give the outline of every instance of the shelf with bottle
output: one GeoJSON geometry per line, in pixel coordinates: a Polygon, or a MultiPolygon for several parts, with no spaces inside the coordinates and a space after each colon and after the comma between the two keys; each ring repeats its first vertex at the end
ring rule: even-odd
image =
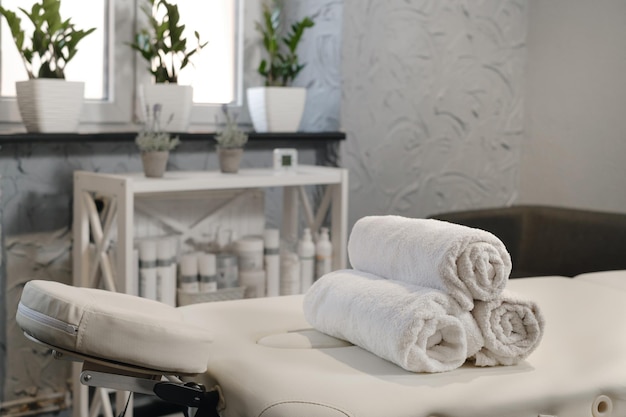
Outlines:
{"type": "MultiPolygon", "coordinates": [[[[136,208],[141,206],[143,210],[150,210],[149,204],[139,204],[138,198],[143,202],[146,197],[180,196],[186,193],[196,194],[210,191],[253,188],[258,189],[282,187],[283,205],[280,233],[266,231],[264,238],[265,294],[271,296],[286,292],[280,289],[281,263],[278,259],[281,239],[296,243],[293,247],[296,262],[300,264],[297,253],[297,232],[300,227],[300,207],[303,211],[305,224],[314,237],[330,211],[330,238],[333,269],[344,268],[346,264],[348,175],[345,169],[328,167],[300,165],[297,171],[287,174],[277,174],[271,169],[240,170],[240,174],[227,176],[218,172],[173,172],[160,179],[147,179],[139,173],[111,174],[76,171],[74,177],[74,240],[73,255],[74,285],[93,286],[93,269],[98,268],[112,277],[104,282],[117,281],[117,290],[132,294],[138,294],[138,283],[129,278],[133,275],[134,217],[136,208]],[[326,186],[315,212],[305,192],[304,186],[326,186]],[[104,249],[112,240],[111,234],[116,234],[116,259],[108,258],[104,249]],[[108,208],[104,214],[99,212],[94,201],[95,196],[106,199],[108,208]],[[95,251],[89,249],[90,244],[96,247],[95,251]]],[[[297,272],[299,290],[303,289],[299,264],[297,272]]],[[[193,235],[192,231],[180,231],[183,236],[193,235]]],[[[253,274],[249,274],[248,280],[254,280],[253,274]]]]}

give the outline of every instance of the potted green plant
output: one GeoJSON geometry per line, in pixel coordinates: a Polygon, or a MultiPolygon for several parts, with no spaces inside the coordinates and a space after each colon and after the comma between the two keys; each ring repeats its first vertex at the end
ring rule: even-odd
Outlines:
{"type": "Polygon", "coordinates": [[[220,168],[221,172],[226,173],[237,173],[239,169],[241,159],[244,147],[248,140],[248,134],[240,129],[237,124],[237,114],[231,116],[226,105],[222,105],[222,111],[225,118],[224,129],[216,134],[215,137],[220,168]]]}
{"type": "Polygon", "coordinates": [[[178,6],[170,3],[166,0],[145,0],[141,9],[147,21],[147,26],[136,32],[133,42],[129,44],[147,63],[154,83],[140,85],[140,101],[149,106],[159,102],[163,107],[164,114],[174,114],[172,121],[166,128],[170,131],[182,132],[187,130],[193,101],[193,87],[178,85],[178,73],[189,64],[192,57],[208,44],[202,43],[198,31],[194,32],[196,43],[195,47],[188,47],[187,40],[183,35],[185,25],[181,24],[178,6]]]}
{"type": "Polygon", "coordinates": [[[166,169],[167,163],[169,156],[169,152],[179,145],[180,141],[178,137],[174,137],[169,133],[164,131],[161,125],[162,106],[157,103],[150,108],[146,108],[144,129],[140,131],[136,137],[135,142],[141,153],[143,168],[146,177],[159,178],[163,176],[166,169]]]}
{"type": "Polygon", "coordinates": [[[66,66],[77,53],[77,44],[96,29],[78,30],[70,19],[62,19],[60,13],[60,0],[42,0],[33,4],[30,10],[18,8],[28,19],[33,27],[29,37],[22,27],[22,22],[19,16],[13,11],[0,7],[0,13],[7,21],[13,40],[28,74],[29,80],[16,82],[16,91],[18,106],[23,122],[28,132],[72,132],[77,130],[80,113],[84,99],[84,81],[66,81],[64,71],[66,66]]]}
{"type": "Polygon", "coordinates": [[[306,17],[292,24],[284,34],[281,18],[282,9],[279,3],[275,1],[271,5],[263,4],[263,18],[261,22],[256,22],[256,28],[261,34],[266,57],[262,59],[258,67],[257,71],[265,80],[263,87],[252,87],[247,90],[248,107],[256,132],[292,132],[297,130],[301,120],[306,98],[306,89],[301,87],[293,87],[292,83],[306,64],[300,62],[297,50],[299,44],[306,29],[313,27],[314,23],[311,17],[306,17]]]}

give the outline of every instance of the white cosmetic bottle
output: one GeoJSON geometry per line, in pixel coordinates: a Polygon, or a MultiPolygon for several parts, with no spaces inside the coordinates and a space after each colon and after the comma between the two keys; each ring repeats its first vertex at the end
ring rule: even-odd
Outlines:
{"type": "Polygon", "coordinates": [[[278,229],[266,229],[264,232],[264,263],[266,275],[266,296],[271,297],[280,295],[280,254],[279,250],[280,244],[280,234],[278,229]]]}
{"type": "Polygon", "coordinates": [[[315,254],[316,250],[314,242],[313,243],[311,232],[309,228],[304,228],[302,238],[298,243],[298,254],[300,262],[300,268],[301,290],[302,292],[306,292],[310,287],[313,284],[315,271],[315,254]]]}
{"type": "Polygon", "coordinates": [[[155,241],[151,239],[146,239],[139,242],[139,258],[140,296],[148,299],[157,300],[157,246],[155,241]]]}
{"type": "Polygon", "coordinates": [[[332,244],[330,241],[328,228],[323,227],[325,228],[321,228],[320,236],[316,245],[316,279],[332,271],[332,244]]]}

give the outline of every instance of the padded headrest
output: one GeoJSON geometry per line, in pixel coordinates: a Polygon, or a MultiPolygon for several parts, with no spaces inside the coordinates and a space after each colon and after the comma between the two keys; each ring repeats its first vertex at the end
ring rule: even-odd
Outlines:
{"type": "Polygon", "coordinates": [[[178,309],[153,300],[97,289],[75,287],[52,281],[33,280],[27,283],[23,291],[16,316],[17,322],[25,332],[40,341],[55,347],[110,362],[117,362],[137,367],[150,369],[173,374],[193,374],[205,372],[207,368],[210,338],[206,330],[184,322],[182,314],[178,309]]]}

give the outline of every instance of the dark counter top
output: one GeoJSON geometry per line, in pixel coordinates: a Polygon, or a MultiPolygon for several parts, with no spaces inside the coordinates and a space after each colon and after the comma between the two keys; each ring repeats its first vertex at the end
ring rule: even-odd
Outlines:
{"type": "MultiPolygon", "coordinates": [[[[48,134],[32,133],[0,134],[0,145],[6,144],[55,143],[85,143],[89,142],[96,143],[133,142],[137,134],[136,132],[108,132],[104,133],[54,133],[48,134]]],[[[306,132],[284,133],[258,133],[250,132],[248,145],[268,145],[275,146],[290,142],[298,144],[319,145],[345,140],[346,135],[342,132],[306,132]]],[[[177,134],[182,142],[214,141],[215,133],[208,132],[204,133],[181,133],[177,134]]]]}

